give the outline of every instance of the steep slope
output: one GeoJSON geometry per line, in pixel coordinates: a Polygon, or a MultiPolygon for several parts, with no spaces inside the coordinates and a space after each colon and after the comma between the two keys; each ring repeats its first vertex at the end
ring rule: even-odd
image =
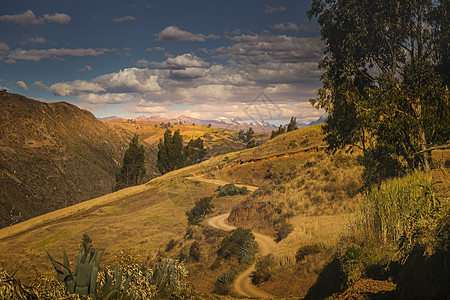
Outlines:
{"type": "MultiPolygon", "coordinates": [[[[56,209],[64,207],[111,192],[115,181],[115,174],[118,170],[132,133],[115,129],[99,121],[89,112],[67,103],[45,103],[30,99],[20,95],[1,92],[0,98],[0,227],[4,227],[56,209]]],[[[148,148],[149,157],[154,157],[154,149],[148,148]]],[[[155,172],[154,168],[149,164],[149,173],[155,172]]]]}

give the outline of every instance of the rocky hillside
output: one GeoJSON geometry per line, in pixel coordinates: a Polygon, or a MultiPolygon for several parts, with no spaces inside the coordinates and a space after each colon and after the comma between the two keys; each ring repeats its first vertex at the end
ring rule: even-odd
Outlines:
{"type": "MultiPolygon", "coordinates": [[[[0,227],[4,227],[56,209],[64,207],[111,192],[115,182],[115,174],[118,170],[132,133],[112,127],[99,121],[89,112],[67,103],[45,103],[30,99],[20,95],[2,92],[0,98],[0,227]]],[[[151,177],[155,172],[154,163],[148,162],[148,173],[151,177]]],[[[147,146],[148,157],[155,157],[155,150],[147,146]]]]}

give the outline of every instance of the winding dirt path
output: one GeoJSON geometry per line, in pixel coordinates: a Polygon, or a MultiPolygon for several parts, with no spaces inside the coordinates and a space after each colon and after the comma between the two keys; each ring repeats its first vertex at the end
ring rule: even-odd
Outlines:
{"type": "MultiPolygon", "coordinates": [[[[250,276],[253,271],[255,271],[255,264],[253,264],[244,272],[237,277],[234,283],[234,288],[236,292],[247,297],[262,298],[274,298],[274,296],[257,288],[256,286],[252,284],[250,276]]],[[[269,254],[275,246],[275,242],[273,238],[262,234],[253,232],[255,239],[258,244],[258,248],[261,255],[269,254]]],[[[235,229],[236,227],[227,223],[229,213],[223,214],[207,219],[207,223],[213,227],[223,230],[228,231],[235,229]]],[[[221,180],[204,178],[201,176],[186,177],[191,180],[195,180],[220,185],[230,184],[229,183],[221,180]]],[[[257,190],[258,187],[246,185],[234,184],[239,187],[247,187],[248,190],[253,191],[257,190]]]]}
{"type": "MultiPolygon", "coordinates": [[[[250,275],[255,269],[255,263],[248,269],[239,275],[236,279],[234,283],[234,288],[236,291],[238,293],[248,297],[265,298],[274,298],[274,296],[266,292],[259,289],[251,283],[250,275]]],[[[271,252],[275,245],[273,238],[258,233],[254,233],[258,246],[261,255],[265,255],[271,252]]],[[[228,219],[229,213],[220,215],[207,219],[207,223],[213,227],[227,231],[235,229],[236,227],[229,224],[225,221],[228,219]]]]}

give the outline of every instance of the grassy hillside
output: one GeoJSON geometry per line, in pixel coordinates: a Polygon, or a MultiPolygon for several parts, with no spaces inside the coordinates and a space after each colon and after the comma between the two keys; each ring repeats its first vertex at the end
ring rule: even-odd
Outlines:
{"type": "MultiPolygon", "coordinates": [[[[122,129],[114,128],[97,120],[91,113],[64,102],[52,103],[43,103],[19,95],[2,92],[0,98],[0,228],[56,209],[69,206],[82,201],[110,193],[115,183],[115,173],[119,168],[132,133],[122,129]]],[[[151,160],[156,156],[154,148],[147,146],[148,166],[148,173],[150,177],[157,173],[151,160]]]]}
{"type": "Polygon", "coordinates": [[[14,270],[20,266],[22,271],[15,276],[26,280],[32,278],[34,266],[41,272],[51,272],[51,266],[45,254],[44,248],[59,259],[63,249],[67,250],[69,257],[75,257],[84,232],[92,237],[95,246],[106,250],[101,265],[113,264],[116,251],[133,251],[143,257],[143,263],[150,263],[156,256],[169,256],[179,258],[186,262],[190,272],[189,279],[201,293],[213,293],[215,280],[228,268],[229,261],[217,262],[217,250],[224,234],[205,225],[196,226],[187,234],[187,220],[185,214],[200,198],[216,194],[217,184],[189,178],[195,176],[239,184],[248,184],[262,187],[250,195],[227,196],[213,199],[215,206],[213,214],[228,213],[234,208],[235,214],[229,221],[265,233],[274,234],[274,220],[283,215],[295,227],[288,237],[276,245],[274,253],[278,267],[273,274],[273,280],[261,284],[262,288],[277,296],[302,295],[313,282],[317,273],[354,206],[360,171],[352,156],[345,154],[330,156],[324,153],[320,125],[287,133],[258,147],[220,155],[198,164],[168,173],[145,184],[82,203],[75,207],[61,210],[11,227],[0,231],[0,251],[5,254],[0,259],[0,263],[8,270],[14,270]],[[321,251],[306,261],[296,263],[294,258],[298,247],[319,243],[321,251]],[[190,249],[194,241],[198,243],[201,259],[197,261],[190,256],[190,249]],[[294,279],[294,284],[286,285],[286,275],[294,279]],[[177,244],[165,252],[172,240],[177,244]],[[266,208],[258,211],[258,205],[266,208]]]}

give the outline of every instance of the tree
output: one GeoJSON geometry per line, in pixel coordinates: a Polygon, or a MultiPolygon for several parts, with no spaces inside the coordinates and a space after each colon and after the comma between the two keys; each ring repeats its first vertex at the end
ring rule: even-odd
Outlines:
{"type": "Polygon", "coordinates": [[[188,143],[186,147],[184,149],[184,153],[186,157],[187,161],[187,165],[190,165],[198,163],[203,160],[206,154],[206,149],[204,146],[203,140],[201,138],[197,138],[196,140],[191,139],[188,143]]]}
{"type": "Polygon", "coordinates": [[[428,151],[417,154],[431,145],[448,142],[450,134],[448,123],[450,123],[448,77],[448,55],[449,32],[447,1],[417,0],[411,1],[363,0],[313,0],[308,18],[316,17],[321,28],[321,34],[325,44],[325,56],[318,66],[326,71],[321,77],[323,87],[317,91],[318,98],[310,100],[312,104],[328,113],[327,121],[323,128],[331,151],[348,146],[360,148],[364,154],[360,161],[365,165],[364,177],[367,184],[378,183],[383,179],[398,175],[404,166],[411,169],[430,170],[428,151]]]}
{"type": "Polygon", "coordinates": [[[238,139],[243,140],[241,141],[246,142],[246,140],[245,131],[241,129],[240,129],[238,133],[238,139]]]}
{"type": "Polygon", "coordinates": [[[298,128],[297,124],[296,119],[295,117],[291,117],[290,122],[287,127],[287,132],[288,132],[298,129],[298,128]]]}
{"type": "Polygon", "coordinates": [[[247,148],[251,148],[256,146],[256,140],[254,136],[254,132],[252,128],[250,127],[247,132],[245,136],[246,138],[247,144],[247,148]]]}
{"type": "Polygon", "coordinates": [[[127,186],[137,185],[145,174],[146,173],[145,166],[145,149],[143,145],[139,145],[138,135],[136,133],[131,140],[129,146],[125,152],[123,160],[123,164],[121,170],[116,176],[116,185],[115,190],[117,190],[127,186]]]}
{"type": "Polygon", "coordinates": [[[163,174],[185,166],[186,164],[186,157],[183,150],[183,144],[181,135],[180,130],[176,130],[173,135],[170,129],[167,129],[164,134],[164,138],[160,140],[158,146],[157,163],[157,167],[159,171],[163,174]]]}
{"type": "Polygon", "coordinates": [[[286,128],[284,126],[280,125],[278,129],[273,131],[272,131],[270,139],[272,139],[277,136],[286,132],[286,128]]]}

